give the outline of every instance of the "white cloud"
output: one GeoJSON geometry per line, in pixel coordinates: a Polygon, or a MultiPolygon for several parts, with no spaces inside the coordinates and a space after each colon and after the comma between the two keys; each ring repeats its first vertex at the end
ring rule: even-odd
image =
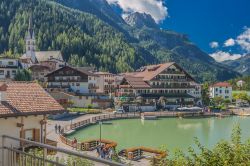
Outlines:
{"type": "Polygon", "coordinates": [[[158,23],[166,18],[168,15],[167,7],[165,6],[164,5],[163,0],[106,0],[111,4],[115,4],[119,5],[122,9],[125,15],[132,12],[146,13],[151,15],[157,23],[158,23]]]}
{"type": "Polygon", "coordinates": [[[211,54],[209,55],[214,58],[216,61],[221,62],[227,60],[235,60],[240,58],[241,57],[243,56],[240,54],[231,54],[227,52],[219,51],[211,54]]]}
{"type": "Polygon", "coordinates": [[[234,46],[235,44],[235,40],[231,38],[229,39],[224,42],[224,46],[227,47],[234,46]]]}
{"type": "Polygon", "coordinates": [[[215,41],[211,42],[209,44],[211,48],[218,48],[219,47],[219,43],[215,41]]]}
{"type": "Polygon", "coordinates": [[[250,52],[250,28],[248,28],[246,27],[244,32],[238,36],[236,40],[237,44],[241,46],[241,48],[245,51],[250,52]]]}

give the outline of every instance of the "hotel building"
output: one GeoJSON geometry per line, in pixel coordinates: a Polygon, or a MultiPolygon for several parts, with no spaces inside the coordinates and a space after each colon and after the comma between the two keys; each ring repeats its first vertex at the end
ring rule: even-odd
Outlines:
{"type": "Polygon", "coordinates": [[[196,83],[193,77],[187,73],[187,72],[174,62],[167,63],[147,66],[142,67],[135,72],[131,73],[124,73],[124,77],[119,87],[118,94],[119,97],[124,97],[135,98],[139,96],[142,97],[145,103],[152,103],[152,102],[156,103],[159,98],[163,97],[166,101],[166,106],[171,106],[190,105],[201,104],[201,88],[200,84],[196,83]]]}

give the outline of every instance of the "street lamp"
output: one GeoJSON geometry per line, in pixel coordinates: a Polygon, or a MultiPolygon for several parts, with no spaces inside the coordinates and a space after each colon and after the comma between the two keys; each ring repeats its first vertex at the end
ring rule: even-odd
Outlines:
{"type": "Polygon", "coordinates": [[[101,131],[102,127],[101,129],[102,125],[102,121],[99,121],[99,126],[100,130],[98,131],[100,131],[99,135],[100,133],[100,138],[99,143],[101,146],[101,131]]]}

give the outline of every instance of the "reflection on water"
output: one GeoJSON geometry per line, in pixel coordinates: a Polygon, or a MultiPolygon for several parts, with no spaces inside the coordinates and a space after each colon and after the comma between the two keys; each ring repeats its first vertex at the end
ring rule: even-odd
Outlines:
{"type": "MultiPolygon", "coordinates": [[[[195,147],[194,142],[194,137],[197,137],[201,143],[207,147],[213,147],[220,139],[230,140],[231,131],[236,123],[239,123],[242,129],[242,135],[243,141],[250,137],[250,117],[239,117],[233,116],[235,117],[221,118],[223,119],[215,118],[205,118],[197,119],[199,118],[190,119],[166,118],[155,120],[127,119],[120,120],[116,120],[112,121],[112,125],[102,125],[102,138],[114,140],[114,141],[118,142],[118,150],[120,149],[137,146],[146,146],[151,147],[158,148],[164,145],[171,151],[177,148],[181,149],[185,151],[190,146],[195,147]]],[[[76,137],[79,141],[82,140],[94,139],[99,138],[99,125],[93,125],[75,132],[73,135],[69,136],[71,138],[76,137]]]]}
{"type": "Polygon", "coordinates": [[[177,127],[181,129],[186,129],[184,130],[192,128],[194,129],[195,128],[200,128],[202,124],[201,123],[197,123],[195,124],[178,124],[177,127]]]}
{"type": "Polygon", "coordinates": [[[144,121],[146,120],[142,119],[141,120],[141,124],[144,125],[144,121]]]}

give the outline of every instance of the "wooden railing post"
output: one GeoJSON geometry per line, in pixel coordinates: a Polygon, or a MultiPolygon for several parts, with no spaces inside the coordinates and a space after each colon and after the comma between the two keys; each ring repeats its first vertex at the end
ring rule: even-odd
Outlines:
{"type": "Polygon", "coordinates": [[[3,136],[2,141],[2,164],[3,166],[5,161],[4,158],[4,148],[5,142],[5,138],[3,136]]]}
{"type": "Polygon", "coordinates": [[[46,161],[47,155],[47,148],[43,148],[43,166],[46,166],[47,165],[46,161]]]}

